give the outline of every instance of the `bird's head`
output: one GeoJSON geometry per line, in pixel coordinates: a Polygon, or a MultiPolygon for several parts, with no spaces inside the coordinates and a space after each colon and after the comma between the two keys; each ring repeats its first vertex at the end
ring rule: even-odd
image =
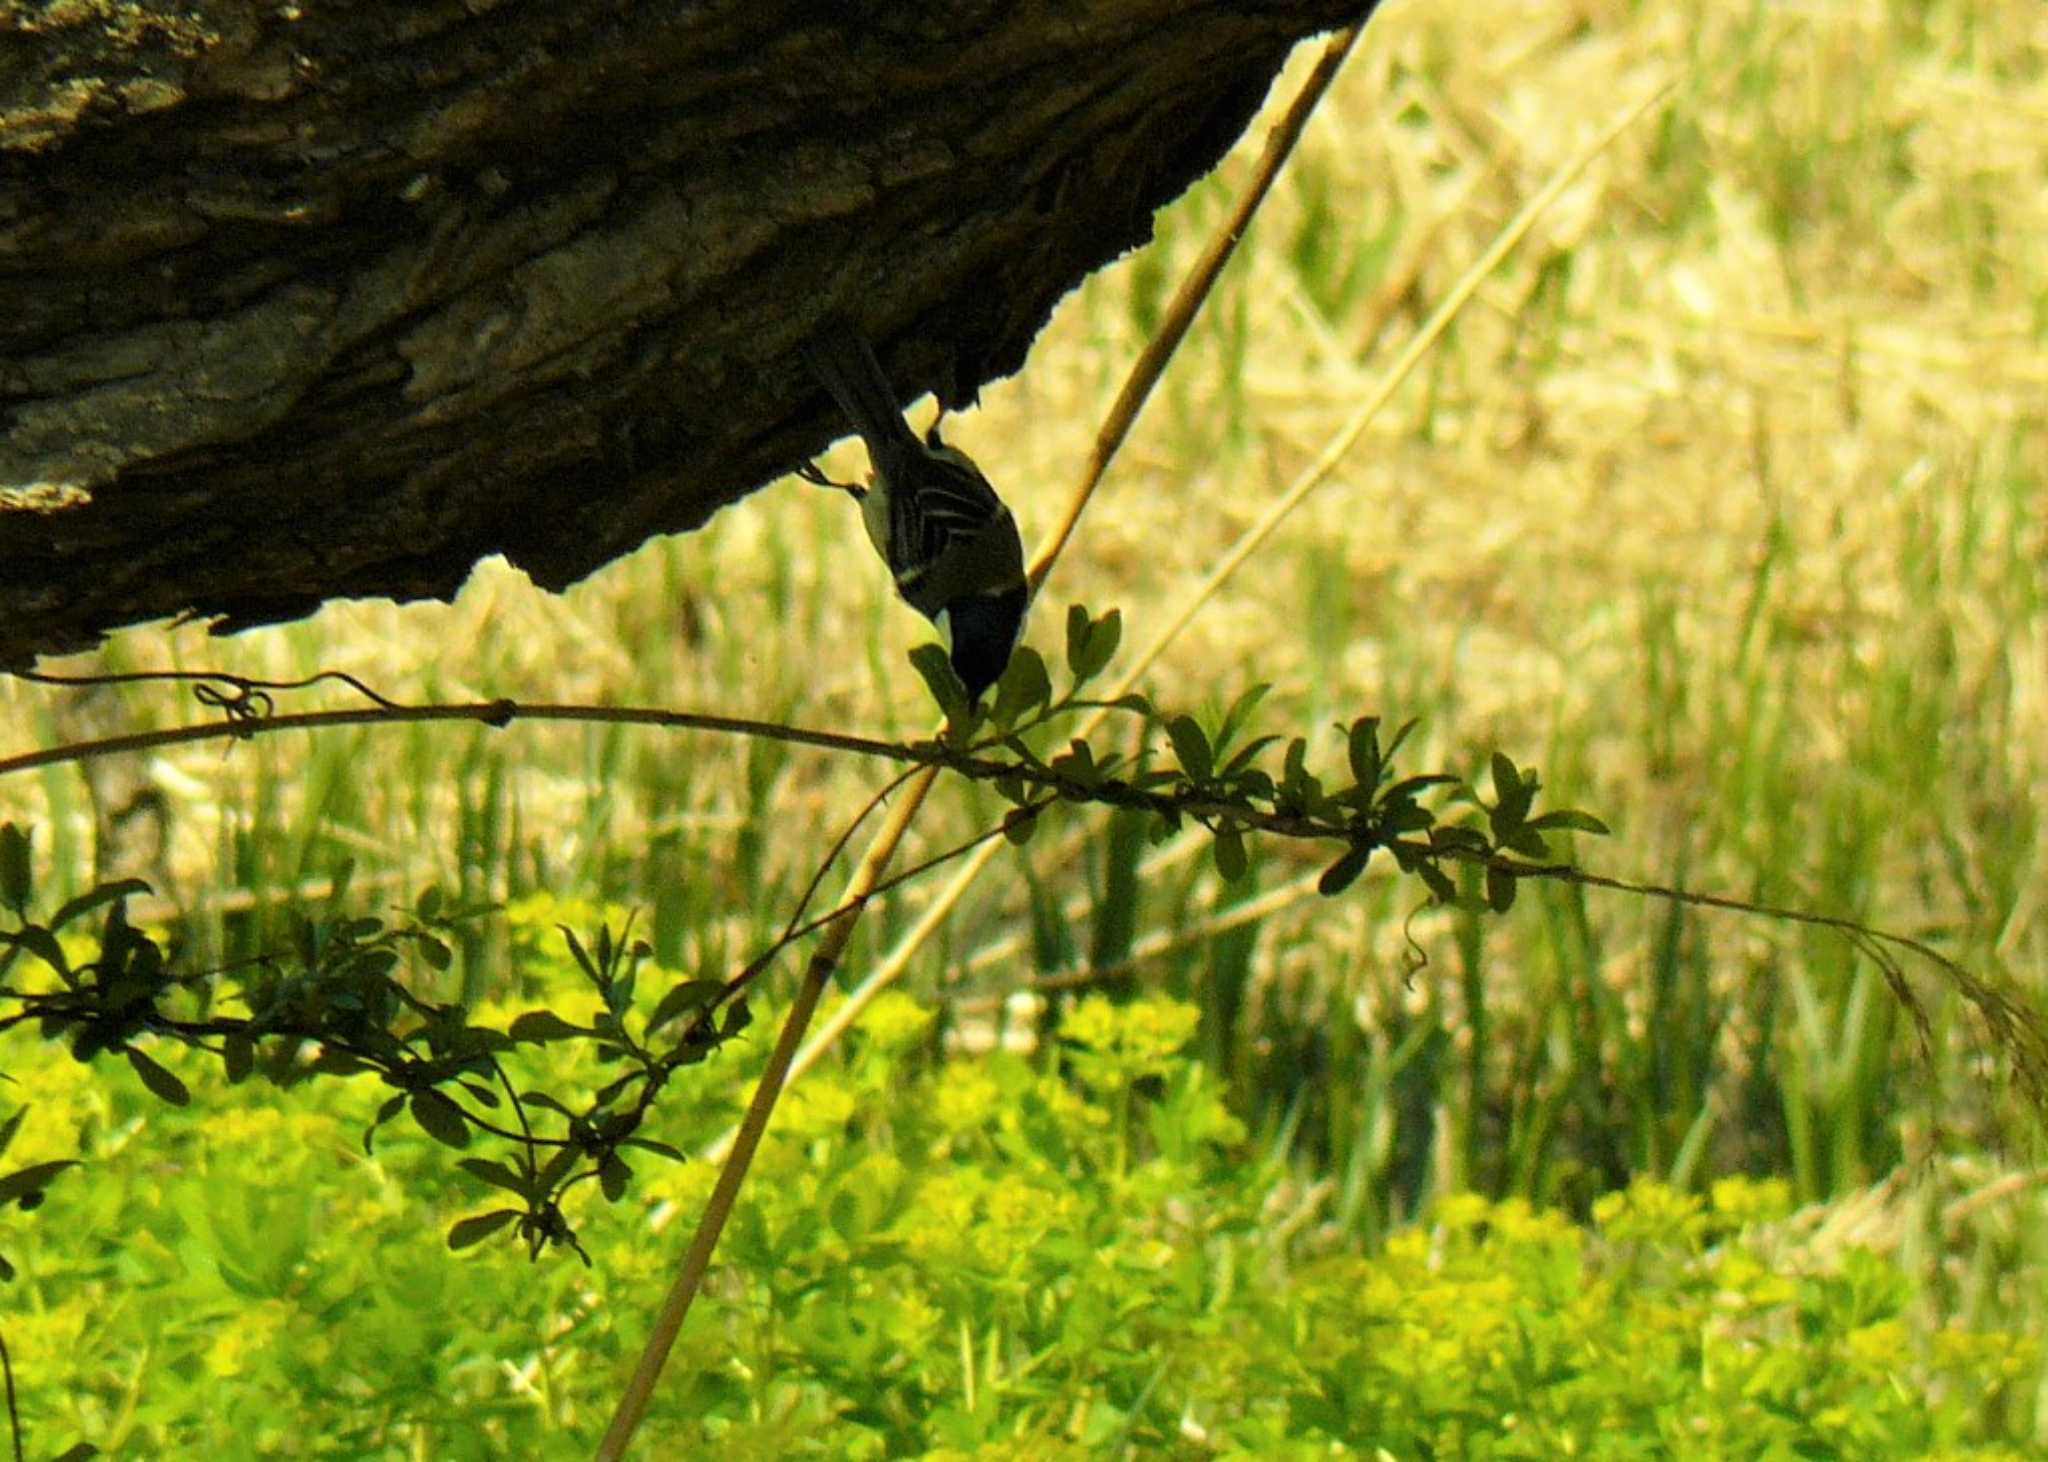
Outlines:
{"type": "Polygon", "coordinates": [[[1030,596],[1028,586],[1022,581],[993,592],[967,595],[944,607],[934,619],[948,641],[952,665],[972,704],[1000,678],[1019,640],[1030,596]]]}

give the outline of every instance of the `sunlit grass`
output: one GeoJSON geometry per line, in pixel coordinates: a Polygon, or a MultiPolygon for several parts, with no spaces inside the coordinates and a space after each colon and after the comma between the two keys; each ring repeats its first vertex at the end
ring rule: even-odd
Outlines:
{"type": "MultiPolygon", "coordinates": [[[[1577,853],[1601,870],[1848,915],[1930,939],[1982,973],[2040,994],[2048,967],[2048,605],[2048,346],[2048,14],[2033,0],[1827,6],[1413,3],[1380,16],[1053,578],[1034,635],[1051,646],[1069,599],[1153,622],[1331,436],[1446,288],[1547,175],[1666,68],[1684,77],[1674,101],[1611,148],[1494,279],[1339,472],[1199,619],[1151,677],[1162,702],[1202,711],[1269,680],[1268,723],[1301,731],[1362,712],[1422,720],[1415,757],[1472,774],[1495,745],[1541,767],[1557,800],[1599,811],[1618,836],[1577,853]]],[[[1804,1200],[1840,1198],[1942,1149],[1989,1154],[1990,1168],[1930,1168],[1920,1208],[1899,1197],[1901,1243],[1926,1246],[1928,1274],[1966,1311],[2039,1317],[2040,1192],[2025,1187],[1945,1228],[1928,1209],[2040,1152],[1971,1026],[1930,987],[1938,1048],[1923,1061],[1876,971],[1834,936],[1551,889],[1499,922],[1414,909],[1420,892],[1382,877],[1151,962],[1140,975],[1212,1011],[1201,1042],[1266,1140],[1333,1182],[1329,1216],[1376,1233],[1440,1191],[1468,1186],[1578,1205],[1641,1172],[1695,1185],[1726,1171],[1783,1173],[1804,1200]],[[1404,978],[1410,936],[1430,963],[1404,978]]],[[[499,899],[542,886],[638,906],[665,962],[723,970],[773,935],[830,837],[880,781],[878,770],[764,744],[522,725],[502,732],[412,728],[175,751],[148,768],[169,809],[169,846],[152,871],[206,955],[248,954],[273,936],[261,901],[355,861],[364,898],[401,898],[432,881],[499,899]]],[[[453,606],[335,605],[306,623],[213,643],[191,628],[121,635],[101,659],[110,669],[169,663],[279,676],[347,669],[397,700],[495,696],[653,703],[900,735],[920,734],[931,713],[902,656],[927,631],[895,602],[842,497],[786,481],[556,597],[485,564],[453,606]]],[[[1218,887],[1201,857],[1148,856],[1128,830],[1077,822],[1004,859],[922,973],[955,997],[1007,992],[1044,968],[1107,959],[1247,895],[1218,887]],[[1023,931],[1014,955],[973,958],[1023,931]]],[[[1160,216],[1156,245],[1087,282],[1060,311],[1022,374],[948,427],[1011,497],[1028,534],[1046,525],[1129,361],[1249,156],[1160,216]]],[[[0,786],[73,886],[90,878],[94,818],[77,771],[0,786]]],[[[84,735],[85,714],[44,689],[0,685],[17,743],[84,735]]],[[[199,716],[158,691],[102,694],[92,728],[199,716]]],[[[958,797],[920,825],[931,849],[971,829],[958,797]]],[[[486,938],[465,966],[488,985],[504,950],[486,938]]],[[[1305,871],[1277,853],[1256,865],[1261,888],[1305,871]]],[[[860,939],[871,950],[904,920],[898,901],[860,939]]]]}

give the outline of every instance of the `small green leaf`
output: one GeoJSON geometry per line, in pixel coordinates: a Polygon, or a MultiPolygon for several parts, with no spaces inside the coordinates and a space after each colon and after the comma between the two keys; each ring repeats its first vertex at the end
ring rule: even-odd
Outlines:
{"type": "Polygon", "coordinates": [[[722,982],[714,980],[692,980],[680,982],[665,992],[647,1021],[646,1031],[649,1036],[669,1023],[687,1014],[694,1014],[713,1005],[725,988],[722,982]]]}
{"type": "Polygon", "coordinates": [[[10,934],[0,932],[0,938],[27,950],[41,960],[60,976],[68,986],[77,987],[78,980],[59,942],[50,930],[40,925],[29,924],[10,934]]]}
{"type": "Polygon", "coordinates": [[[450,1147],[465,1148],[471,1140],[470,1126],[460,1108],[446,1096],[431,1090],[413,1092],[410,1099],[410,1109],[414,1118],[430,1136],[450,1147]]]}
{"type": "Polygon", "coordinates": [[[1085,678],[1080,671],[1085,659],[1091,619],[1085,607],[1077,603],[1069,606],[1065,626],[1066,661],[1070,673],[1078,683],[1085,678]]]}
{"type": "Polygon", "coordinates": [[[1325,897],[1334,896],[1350,886],[1365,869],[1374,850],[1374,844],[1360,843],[1352,846],[1322,873],[1318,883],[1318,892],[1325,897]]]}
{"type": "Polygon", "coordinates": [[[752,1015],[749,1003],[745,998],[739,998],[727,1007],[725,1017],[720,1030],[721,1037],[729,1039],[743,1030],[752,1023],[752,1015]]]}
{"type": "Polygon", "coordinates": [[[572,958],[585,978],[595,985],[601,992],[604,987],[605,974],[597,963],[593,961],[575,932],[566,925],[558,924],[557,929],[563,936],[572,958]]]}
{"type": "Polygon", "coordinates": [[[132,1046],[123,1049],[131,1067],[147,1089],[163,1101],[181,1107],[190,1104],[190,1093],[184,1082],[173,1073],[132,1046]]]}
{"type": "Polygon", "coordinates": [[[12,821],[0,826],[0,899],[18,915],[25,911],[33,890],[31,853],[29,835],[12,821]]]}
{"type": "Polygon", "coordinates": [[[1504,753],[1496,750],[1491,756],[1491,774],[1497,799],[1504,799],[1520,787],[1521,779],[1514,762],[1504,753]]]}
{"type": "Polygon", "coordinates": [[[327,897],[330,905],[337,906],[344,901],[352,881],[356,866],[354,858],[344,857],[337,861],[330,876],[330,885],[327,897]]]}
{"type": "Polygon", "coordinates": [[[1242,830],[1234,825],[1226,825],[1216,833],[1212,849],[1215,863],[1221,877],[1227,882],[1235,883],[1243,878],[1248,870],[1248,861],[1242,830]]]}
{"type": "Polygon", "coordinates": [[[687,1155],[673,1145],[654,1139],[636,1137],[624,1139],[622,1145],[652,1152],[676,1162],[688,1162],[687,1155]]]}
{"type": "Polygon", "coordinates": [[[1456,888],[1449,876],[1436,864],[1429,862],[1417,862],[1414,870],[1428,888],[1435,903],[1452,906],[1457,900],[1456,888]]]}
{"type": "Polygon", "coordinates": [[[45,1162],[13,1171],[0,1177],[0,1207],[19,1202],[41,1193],[57,1175],[68,1168],[81,1165],[77,1159],[45,1162]]]}
{"type": "Polygon", "coordinates": [[[527,1196],[527,1181],[503,1162],[482,1158],[468,1158],[460,1161],[457,1166],[483,1182],[506,1190],[523,1197],[527,1196]]]}
{"type": "Polygon", "coordinates": [[[390,1120],[405,1106],[406,1096],[402,1093],[390,1098],[383,1102],[364,1133],[364,1148],[366,1155],[372,1154],[374,1149],[374,1139],[377,1129],[390,1120]]]}
{"type": "Polygon", "coordinates": [[[1019,646],[1013,653],[1008,666],[998,683],[991,718],[997,726],[1006,728],[1017,724],[1051,702],[1052,686],[1042,657],[1031,646],[1019,646]]]}
{"type": "Polygon", "coordinates": [[[1259,704],[1271,691],[1270,683],[1260,682],[1246,689],[1233,701],[1221,719],[1215,739],[1218,754],[1235,739],[1259,704]]]}
{"type": "Polygon", "coordinates": [[[1081,669],[1078,680],[1093,680],[1108,668],[1108,663],[1116,658],[1116,648],[1124,642],[1124,611],[1111,610],[1087,628],[1087,647],[1081,651],[1081,669]]]}
{"type": "Polygon", "coordinates": [[[17,1133],[30,1108],[25,1104],[3,1123],[0,1123],[0,1154],[3,1154],[17,1133]]]}
{"type": "Polygon", "coordinates": [[[1497,913],[1504,913],[1511,909],[1515,901],[1517,889],[1517,880],[1515,875],[1497,866],[1488,866],[1486,874],[1486,896],[1488,905],[1497,913]]]}
{"type": "Polygon", "coordinates": [[[1208,781],[1214,768],[1211,749],[1208,739],[1192,716],[1181,714],[1170,719],[1165,726],[1182,769],[1193,783],[1200,784],[1208,781]]]}
{"type": "Polygon", "coordinates": [[[1575,809],[1564,809],[1547,812],[1531,820],[1526,824],[1528,830],[1538,832],[1556,829],[1565,829],[1603,836],[1612,835],[1609,827],[1595,815],[1575,809]]]}
{"type": "Polygon", "coordinates": [[[1095,763],[1092,750],[1087,742],[1079,738],[1070,740],[1069,748],[1054,758],[1049,769],[1059,777],[1076,782],[1090,789],[1100,783],[1101,774],[1095,763]]]}
{"type": "Polygon", "coordinates": [[[591,1034],[588,1029],[574,1025],[550,1010],[542,1009],[523,1013],[512,1021],[508,1033],[513,1040],[521,1042],[541,1043],[591,1034]]]}
{"type": "Polygon", "coordinates": [[[1003,824],[1003,835],[1013,845],[1022,846],[1028,843],[1034,835],[1041,820],[1037,809],[1020,807],[1009,811],[1005,816],[1003,824]]]}
{"type": "Polygon", "coordinates": [[[1349,762],[1356,784],[1369,793],[1378,786],[1383,766],[1383,759],[1378,738],[1378,717],[1360,717],[1352,723],[1347,732],[1347,749],[1349,762]]]}
{"type": "Polygon", "coordinates": [[[432,923],[440,916],[443,905],[443,894],[438,885],[430,885],[417,896],[414,910],[415,916],[421,923],[432,923]]]}
{"type": "Polygon", "coordinates": [[[238,1084],[246,1079],[252,1072],[254,1061],[254,1040],[244,1032],[232,1032],[223,1039],[223,1062],[226,1076],[231,1085],[238,1084]]]}
{"type": "Polygon", "coordinates": [[[447,1245],[451,1251],[458,1251],[481,1242],[521,1215],[521,1209],[503,1208],[457,1221],[448,1232],[447,1245]]]}
{"type": "Polygon", "coordinates": [[[1230,777],[1241,772],[1270,745],[1282,739],[1278,735],[1266,734],[1254,738],[1233,753],[1222,769],[1223,776],[1230,777]]]}
{"type": "Polygon", "coordinates": [[[58,909],[49,922],[51,930],[61,929],[72,920],[104,905],[135,895],[145,895],[151,892],[151,885],[139,878],[127,878],[100,885],[68,901],[58,909]]]}
{"type": "Polygon", "coordinates": [[[934,700],[945,715],[950,726],[959,727],[967,722],[970,714],[965,689],[954,670],[946,650],[938,643],[926,642],[909,651],[910,663],[924,680],[934,700]]]}
{"type": "Polygon", "coordinates": [[[51,1460],[54,1462],[86,1462],[101,1455],[100,1449],[90,1442],[78,1442],[51,1460]]]}
{"type": "Polygon", "coordinates": [[[435,937],[420,935],[415,941],[425,963],[436,972],[445,972],[450,968],[452,961],[452,953],[448,945],[435,937]]]}
{"type": "Polygon", "coordinates": [[[598,1172],[600,1187],[607,1201],[616,1202],[624,1195],[632,1177],[631,1168],[614,1153],[610,1153],[601,1161],[598,1172]]]}

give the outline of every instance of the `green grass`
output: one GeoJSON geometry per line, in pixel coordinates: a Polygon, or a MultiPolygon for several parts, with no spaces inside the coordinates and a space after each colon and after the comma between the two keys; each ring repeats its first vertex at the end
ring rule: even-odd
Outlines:
{"type": "MultiPolygon", "coordinates": [[[[1575,27],[1547,5],[1462,9],[1416,2],[1380,17],[1104,490],[1036,618],[1034,642],[1054,646],[1065,601],[1121,606],[1137,641],[1328,439],[1460,272],[1543,180],[1660,67],[1685,67],[1675,100],[1621,139],[1494,278],[1339,471],[1170,650],[1147,687],[1171,707],[1214,711],[1255,680],[1275,683],[1261,722],[1301,732],[1364,712],[1421,720],[1412,760],[1476,775],[1494,746],[1544,770],[1548,799],[1600,812],[1618,836],[1574,850],[1595,870],[1855,917],[1920,937],[2039,1002],[2048,953],[2040,788],[2048,784],[2048,441],[2039,417],[2048,303],[2044,35],[2034,0],[1810,7],[1599,4],[1575,27]]],[[[1601,1196],[1646,1176],[1698,1193],[1728,1174],[1785,1179],[1795,1200],[1851,1217],[1913,1277],[1921,1315],[2042,1332],[2041,1137],[1959,1002],[1922,977],[1936,1040],[1924,1056],[1876,970],[1837,936],[1578,890],[1535,889],[1502,921],[1433,909],[1379,868],[1334,904],[1305,897],[1223,935],[1174,937],[1313,870],[1282,848],[1255,852],[1251,886],[1223,886],[1194,840],[1151,850],[1113,819],[1065,818],[995,866],[910,976],[958,1046],[980,1039],[987,1008],[1033,979],[1164,945],[1113,988],[1171,991],[1204,1011],[1196,1045],[1259,1151],[1301,1186],[1304,1219],[1375,1245],[1464,1191],[1590,1215],[1601,1196]]],[[[727,971],[774,935],[827,845],[881,775],[807,751],[649,732],[520,726],[497,732],[420,727],[183,749],[148,766],[171,811],[159,889],[193,960],[232,960],[278,945],[284,901],[350,863],[365,907],[404,902],[429,883],[509,901],[541,890],[630,907],[671,969],[727,971]]],[[[931,719],[902,655],[925,631],[890,595],[842,499],[785,482],[555,598],[486,565],[454,606],[335,605],[305,624],[213,643],[188,628],[121,635],[98,663],[358,674],[398,700],[494,695],[655,703],[909,737],[931,719]]],[[[1031,533],[1048,524],[1128,361],[1247,161],[1161,216],[1157,243],[1077,291],[1015,379],[948,430],[989,467],[1031,533]]],[[[54,882],[74,890],[91,880],[94,817],[75,769],[0,783],[0,813],[34,824],[54,882]]],[[[0,701],[15,746],[87,735],[66,696],[8,683],[0,701]]],[[[463,988],[488,998],[530,979],[503,924],[485,924],[461,953],[463,988]]],[[[132,686],[103,695],[91,731],[199,718],[199,709],[132,686]]],[[[856,975],[930,897],[917,885],[873,912],[852,953],[856,975]]],[[[925,850],[972,832],[993,803],[950,794],[919,823],[925,850]]],[[[147,1159],[148,1131],[95,1161],[108,1177],[147,1159]]]]}

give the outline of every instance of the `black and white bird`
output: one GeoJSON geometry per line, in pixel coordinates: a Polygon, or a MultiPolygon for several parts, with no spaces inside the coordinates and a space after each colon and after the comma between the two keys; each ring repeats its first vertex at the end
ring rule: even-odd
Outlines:
{"type": "Polygon", "coordinates": [[[873,469],[869,487],[833,483],[810,471],[809,480],[847,489],[859,502],[868,537],[888,567],[900,596],[934,623],[948,642],[951,664],[973,702],[1000,677],[1020,637],[1030,597],[1020,536],[1014,517],[972,459],[939,439],[936,424],[921,442],[904,421],[893,390],[866,338],[852,324],[834,319],[804,344],[805,360],[865,442],[873,469]]]}

